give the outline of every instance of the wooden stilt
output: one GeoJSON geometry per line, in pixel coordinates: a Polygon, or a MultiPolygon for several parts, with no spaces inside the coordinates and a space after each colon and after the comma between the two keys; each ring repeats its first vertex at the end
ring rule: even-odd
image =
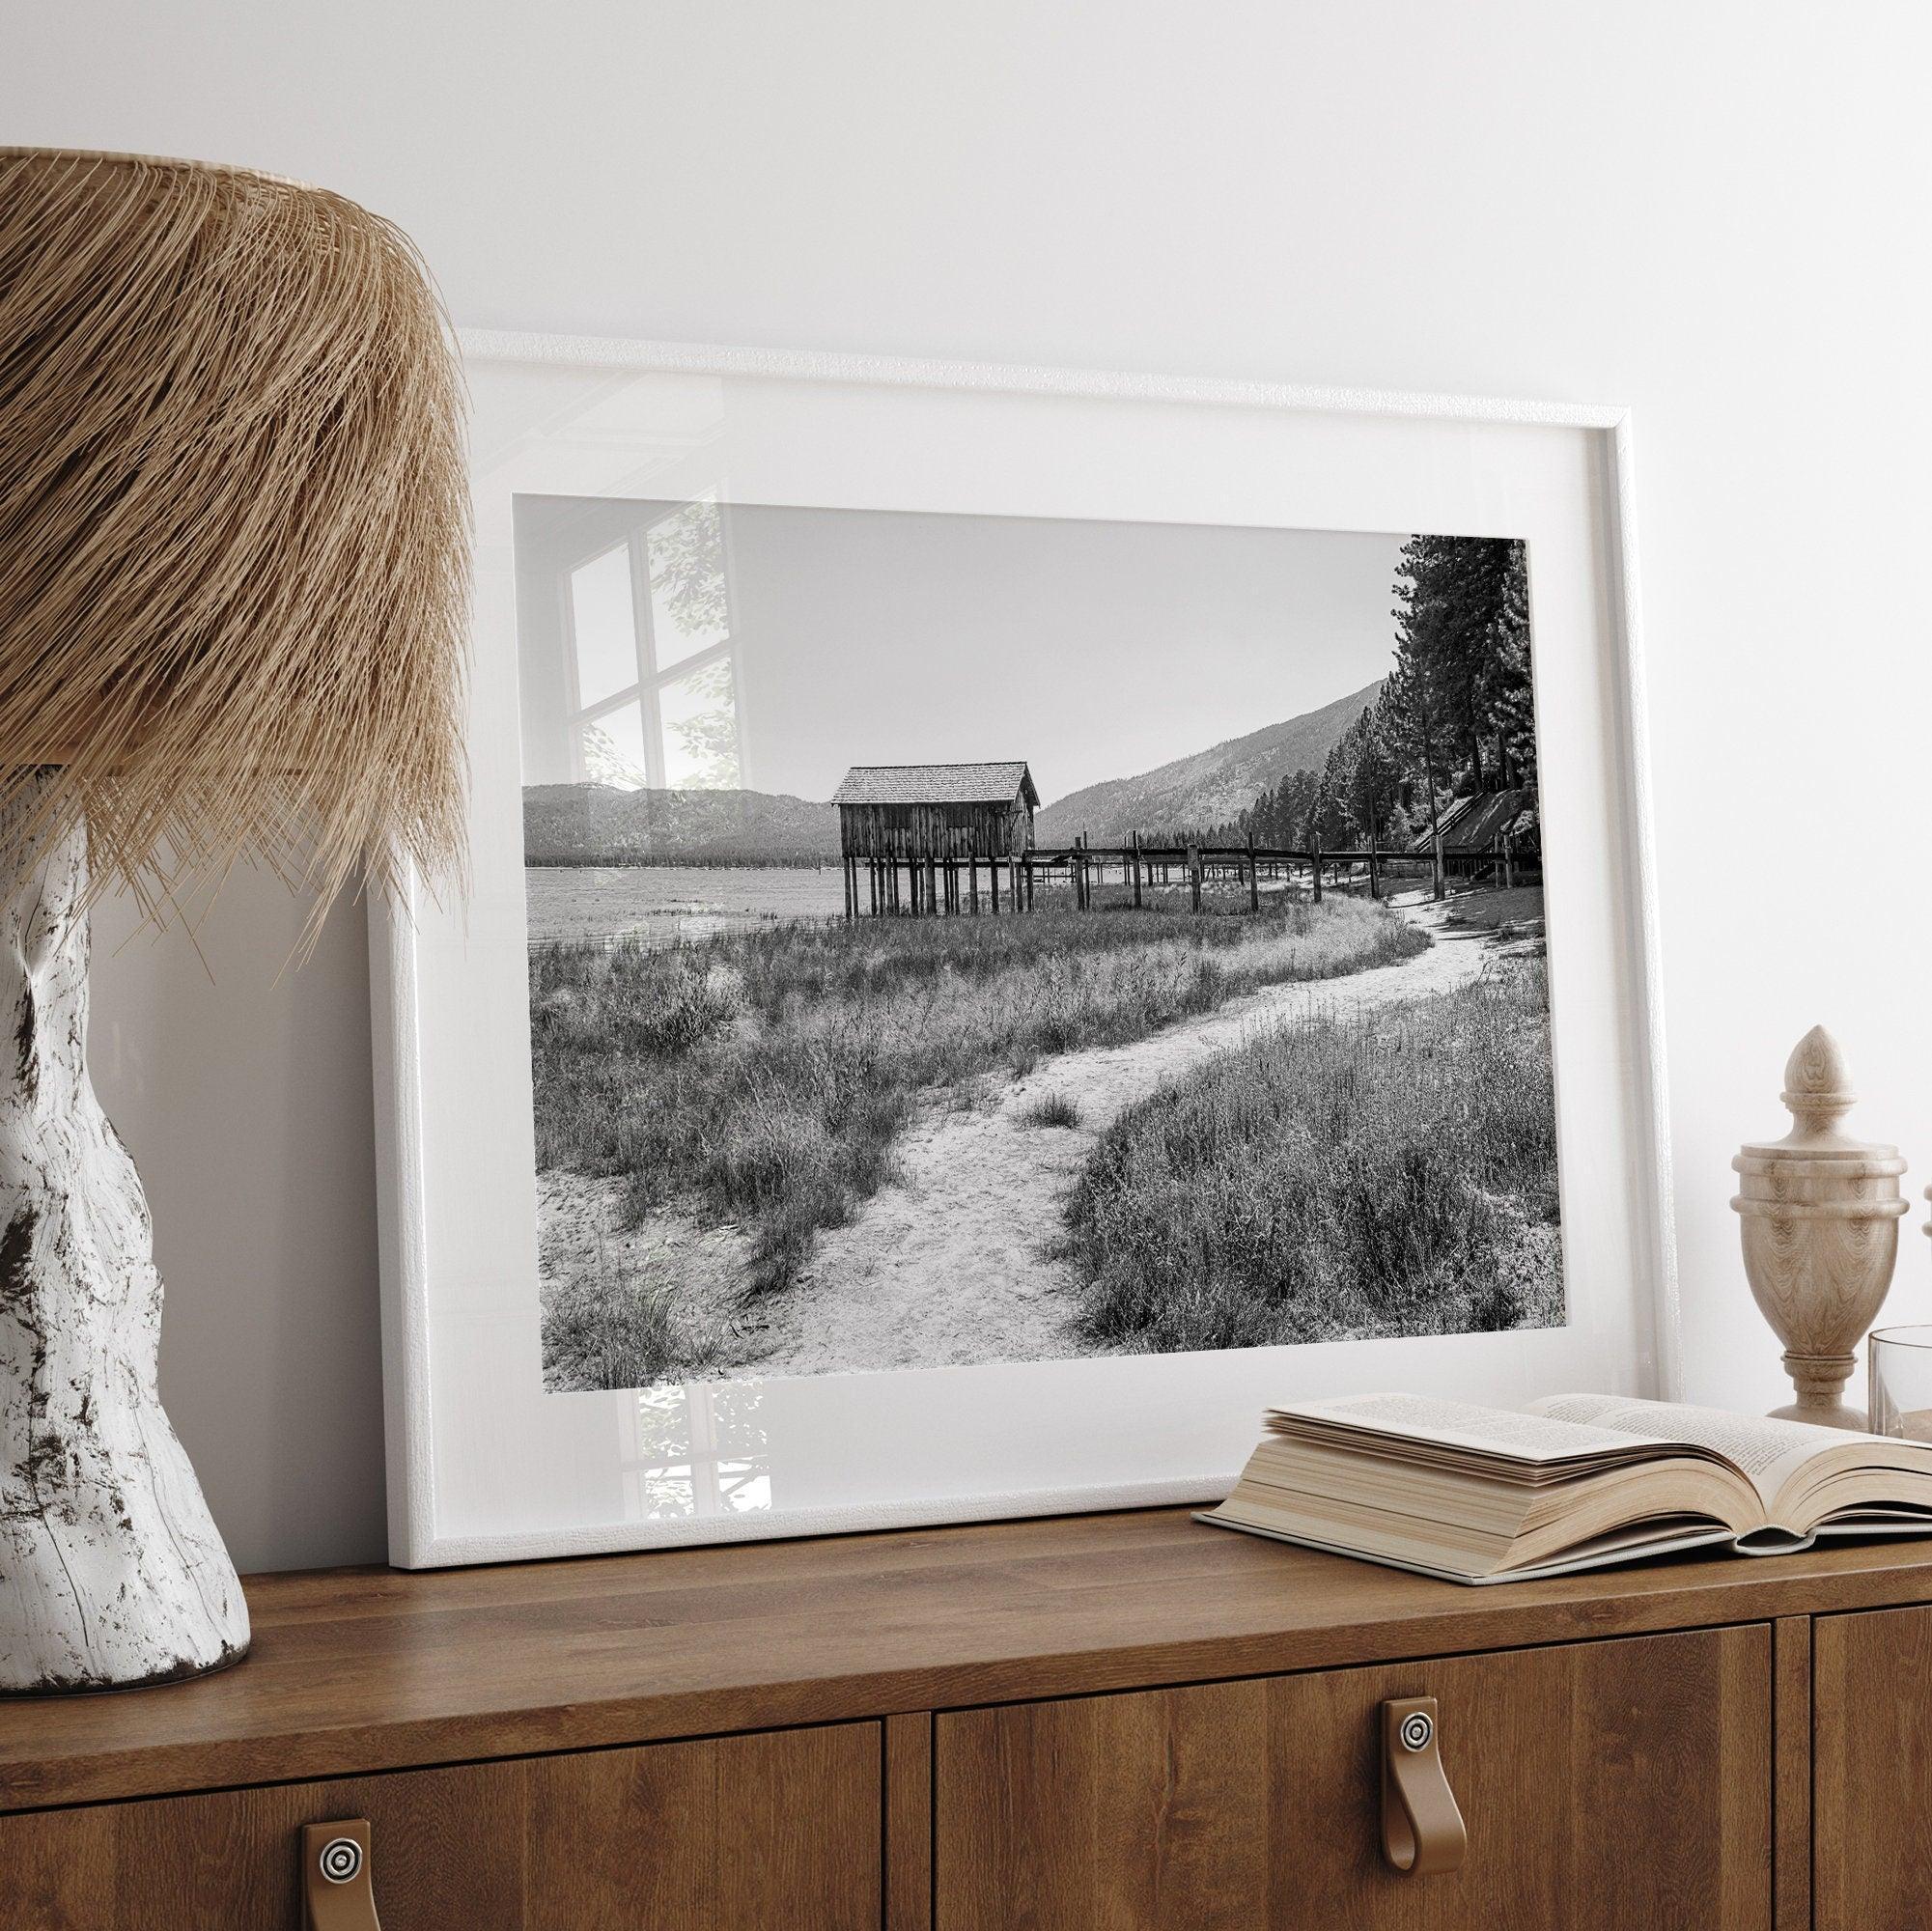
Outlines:
{"type": "Polygon", "coordinates": [[[1140,835],[1137,829],[1133,833],[1132,867],[1133,903],[1136,910],[1142,907],[1142,890],[1140,835]]]}
{"type": "Polygon", "coordinates": [[[1258,874],[1255,854],[1255,841],[1251,831],[1246,838],[1246,867],[1250,911],[1254,912],[1259,910],[1258,874]]]}

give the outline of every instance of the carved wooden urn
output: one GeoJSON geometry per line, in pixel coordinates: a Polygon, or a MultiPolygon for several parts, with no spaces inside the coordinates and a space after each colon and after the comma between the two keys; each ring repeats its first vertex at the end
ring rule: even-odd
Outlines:
{"type": "Polygon", "coordinates": [[[1838,1123],[1856,1101],[1837,1043],[1819,1025],[1799,1041],[1786,1065],[1782,1100],[1794,1117],[1793,1130],[1778,1141],[1745,1145],[1732,1162],[1742,1185],[1731,1205],[1740,1214],[1746,1273],[1759,1308],[1784,1346],[1783,1364],[1796,1385],[1797,1402],[1772,1412],[1780,1417],[1862,1431],[1867,1417],[1839,1399],[1855,1364],[1855,1351],[1882,1306],[1894,1270],[1899,1219],[1909,1209],[1897,1183],[1905,1165],[1892,1145],[1858,1141],[1838,1132],[1838,1123]]]}

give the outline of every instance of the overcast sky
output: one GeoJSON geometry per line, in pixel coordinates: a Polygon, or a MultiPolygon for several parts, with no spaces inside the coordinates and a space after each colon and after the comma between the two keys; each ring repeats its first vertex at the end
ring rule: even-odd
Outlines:
{"type": "Polygon", "coordinates": [[[1386,673],[1393,655],[1392,585],[1401,536],[734,506],[727,512],[735,611],[744,650],[746,785],[824,799],[850,764],[1026,758],[1046,802],[1101,779],[1129,775],[1331,702],[1386,673]]]}
{"type": "Polygon", "coordinates": [[[1392,584],[1402,536],[732,505],[726,513],[747,789],[826,799],[850,765],[1027,759],[1046,803],[1102,779],[1131,775],[1330,703],[1385,675],[1393,658],[1392,584]]]}

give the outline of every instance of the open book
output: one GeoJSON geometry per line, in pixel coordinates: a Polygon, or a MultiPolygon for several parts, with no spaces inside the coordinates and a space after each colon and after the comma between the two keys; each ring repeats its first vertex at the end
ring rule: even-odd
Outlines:
{"type": "Polygon", "coordinates": [[[1583,1394],[1554,1396],[1518,1413],[1400,1393],[1332,1399],[1269,1412],[1267,1435],[1227,1499],[1199,1520],[1470,1583],[1545,1577],[1713,1544],[1758,1555],[1804,1549],[1821,1535],[1932,1534],[1932,1444],[1643,1399],[1583,1394]]]}

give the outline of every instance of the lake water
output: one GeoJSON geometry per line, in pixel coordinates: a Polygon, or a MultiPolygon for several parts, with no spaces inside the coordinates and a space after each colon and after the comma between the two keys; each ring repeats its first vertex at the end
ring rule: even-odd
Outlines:
{"type": "MultiPolygon", "coordinates": [[[[818,869],[780,867],[526,867],[529,940],[634,938],[653,946],[672,945],[791,919],[835,919],[844,915],[843,876],[836,860],[818,869]]],[[[1150,880],[1143,891],[1149,910],[1182,911],[1190,899],[1179,866],[1165,885],[1150,880]]],[[[1246,887],[1230,873],[1211,879],[1206,899],[1212,910],[1243,910],[1246,887]]],[[[1094,872],[1101,904],[1125,904],[1130,889],[1118,865],[1094,872]]],[[[1063,880],[1042,879],[1038,903],[1061,904],[1066,898],[1063,880]]],[[[1305,889],[1298,881],[1262,879],[1261,893],[1302,895],[1305,889]]]]}
{"type": "Polygon", "coordinates": [[[781,867],[529,867],[525,873],[530,940],[634,938],[653,945],[670,945],[788,919],[839,917],[844,909],[842,873],[835,862],[818,870],[781,867]]]}

